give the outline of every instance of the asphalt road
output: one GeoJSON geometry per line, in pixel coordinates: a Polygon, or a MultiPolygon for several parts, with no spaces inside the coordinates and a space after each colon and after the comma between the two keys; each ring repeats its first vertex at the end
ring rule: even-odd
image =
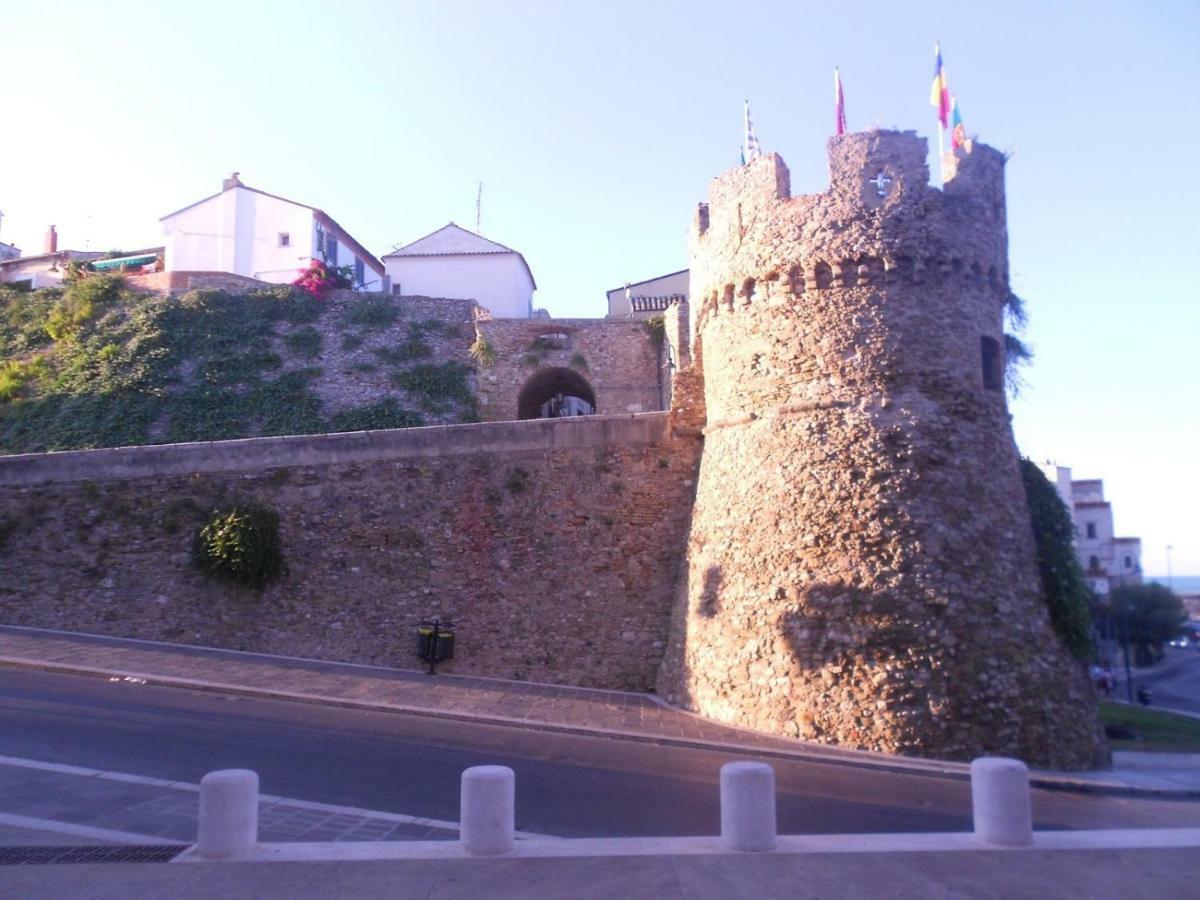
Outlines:
{"type": "MultiPolygon", "coordinates": [[[[517,828],[565,836],[708,834],[719,832],[717,780],[720,765],[732,758],[728,753],[298,703],[265,700],[13,669],[0,669],[0,754],[194,782],[214,768],[247,767],[259,772],[264,793],[449,820],[457,819],[459,776],[465,767],[487,763],[509,765],[517,773],[517,828]]],[[[971,825],[967,782],[917,774],[883,772],[839,764],[770,760],[777,773],[779,826],[782,833],[828,833],[965,830],[971,825]]],[[[1195,826],[1200,819],[1200,802],[1109,797],[1036,790],[1033,807],[1038,828],[1152,827],[1195,826]]]]}
{"type": "MultiPolygon", "coordinates": [[[[1165,658],[1155,666],[1133,669],[1133,681],[1135,688],[1144,687],[1151,689],[1153,696],[1152,707],[1180,710],[1200,714],[1200,650],[1193,648],[1177,648],[1167,647],[1165,658]]],[[[1114,692],[1115,698],[1124,700],[1126,696],[1123,668],[1118,674],[1121,679],[1114,692]]]]}

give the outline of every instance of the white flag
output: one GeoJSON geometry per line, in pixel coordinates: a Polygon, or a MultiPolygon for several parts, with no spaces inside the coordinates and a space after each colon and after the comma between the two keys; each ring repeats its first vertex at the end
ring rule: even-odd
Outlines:
{"type": "Polygon", "coordinates": [[[745,101],[745,138],[744,143],[745,155],[745,162],[751,162],[761,156],[761,151],[757,137],[755,133],[751,117],[750,109],[748,100],[745,101]]]}

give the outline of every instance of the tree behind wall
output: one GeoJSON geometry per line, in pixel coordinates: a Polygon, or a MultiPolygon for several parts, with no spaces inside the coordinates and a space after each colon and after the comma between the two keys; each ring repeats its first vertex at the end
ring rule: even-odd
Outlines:
{"type": "Polygon", "coordinates": [[[1128,629],[1127,637],[1135,652],[1137,665],[1151,664],[1162,657],[1162,645],[1178,636],[1187,620],[1187,613],[1180,599],[1169,588],[1157,583],[1137,585],[1122,585],[1112,591],[1109,598],[1111,618],[1119,636],[1124,628],[1128,629]]]}
{"type": "Polygon", "coordinates": [[[1069,511],[1054,487],[1034,462],[1022,458],[1021,470],[1035,538],[1038,564],[1044,599],[1048,606],[1054,630],[1068,650],[1079,659],[1088,660],[1095,654],[1089,606],[1091,591],[1085,580],[1074,547],[1074,525],[1069,511]]]}

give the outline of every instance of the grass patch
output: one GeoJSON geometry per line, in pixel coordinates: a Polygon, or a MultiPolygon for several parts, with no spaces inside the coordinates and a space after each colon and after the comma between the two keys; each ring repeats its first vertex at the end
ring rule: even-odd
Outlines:
{"type": "Polygon", "coordinates": [[[288,349],[299,356],[308,359],[314,359],[319,356],[322,344],[322,338],[319,332],[310,325],[301,328],[285,336],[284,342],[288,349]]]}
{"type": "Polygon", "coordinates": [[[424,409],[438,410],[455,405],[474,407],[475,399],[467,379],[470,368],[454,361],[440,365],[424,364],[393,373],[391,379],[395,385],[413,394],[424,409]]]}
{"type": "Polygon", "coordinates": [[[383,330],[391,326],[399,316],[399,312],[390,296],[377,296],[356,302],[347,308],[344,319],[345,324],[367,330],[383,330]]]}
{"type": "Polygon", "coordinates": [[[27,384],[36,380],[47,373],[48,367],[43,357],[35,357],[29,361],[11,360],[0,363],[0,403],[6,403],[17,398],[27,384]]]}
{"type": "Polygon", "coordinates": [[[346,410],[333,416],[330,422],[330,429],[335,432],[347,432],[384,429],[417,427],[424,424],[422,416],[418,413],[403,409],[394,399],[388,398],[377,403],[346,410]]]}
{"type": "Polygon", "coordinates": [[[1139,706],[1128,705],[1102,700],[1099,704],[1101,720],[1106,728],[1110,726],[1129,729],[1137,735],[1138,740],[1109,738],[1113,750],[1187,752],[1200,753],[1200,719],[1183,716],[1139,706]]]}

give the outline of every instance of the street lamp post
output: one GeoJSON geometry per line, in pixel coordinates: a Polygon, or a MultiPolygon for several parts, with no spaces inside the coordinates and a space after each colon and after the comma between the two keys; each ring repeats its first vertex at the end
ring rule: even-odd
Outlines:
{"type": "Polygon", "coordinates": [[[1167,559],[1167,567],[1168,589],[1173,591],[1172,565],[1171,556],[1173,545],[1167,545],[1166,549],[1167,559]]]}
{"type": "Polygon", "coordinates": [[[1127,700],[1130,705],[1134,703],[1134,692],[1130,660],[1129,643],[1128,606],[1123,604],[1120,613],[1124,663],[1126,672],[1127,700]]]}

